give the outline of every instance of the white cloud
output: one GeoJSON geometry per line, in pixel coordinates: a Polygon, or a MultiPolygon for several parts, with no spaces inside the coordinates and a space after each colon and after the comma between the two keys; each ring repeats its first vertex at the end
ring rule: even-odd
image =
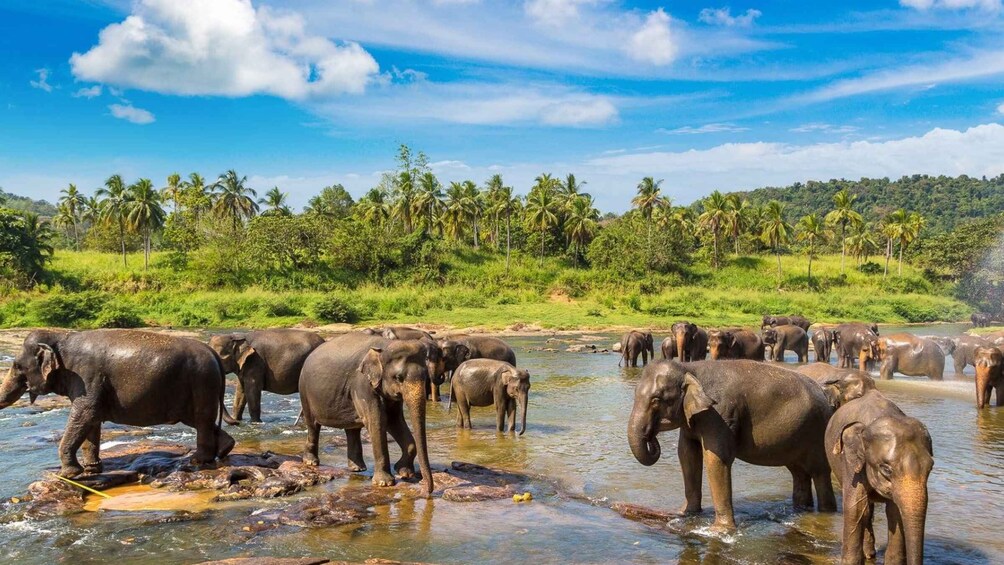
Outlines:
{"type": "Polygon", "coordinates": [[[649,14],[641,28],[632,35],[628,48],[629,55],[634,59],[660,66],[669,64],[677,57],[678,48],[674,41],[670,26],[670,17],[660,8],[649,14]]]}
{"type": "Polygon", "coordinates": [[[102,94],[102,85],[93,85],[95,86],[82,88],[76,92],[72,94],[73,97],[80,98],[85,98],[89,99],[97,97],[102,94]]]}
{"type": "Polygon", "coordinates": [[[155,121],[154,115],[149,111],[126,104],[111,104],[108,107],[113,117],[125,120],[135,124],[145,125],[155,121]]]}
{"type": "Polygon", "coordinates": [[[1004,103],[1001,103],[1001,104],[997,106],[997,112],[1000,114],[1004,115],[1004,103]]]}
{"type": "Polygon", "coordinates": [[[789,131],[797,133],[811,133],[818,132],[840,134],[846,134],[856,132],[859,128],[848,125],[842,125],[838,126],[830,124],[814,122],[800,125],[800,126],[789,129],[789,131]]]}
{"type": "Polygon", "coordinates": [[[36,69],[35,73],[38,75],[38,80],[29,81],[30,85],[34,88],[42,90],[46,92],[52,92],[52,86],[48,83],[48,79],[50,72],[47,68],[36,69]]]}
{"type": "Polygon", "coordinates": [[[732,16],[729,7],[715,9],[707,8],[702,10],[699,15],[699,21],[712,25],[719,25],[729,27],[748,27],[752,25],[756,19],[762,15],[761,11],[754,9],[749,9],[742,15],[732,16]]]}
{"type": "Polygon", "coordinates": [[[578,18],[580,14],[580,6],[595,4],[597,0],[527,0],[524,6],[527,15],[532,19],[545,25],[557,27],[565,24],[578,18]]]}
{"type": "Polygon", "coordinates": [[[674,135],[685,134],[731,133],[748,131],[749,128],[737,126],[731,123],[710,123],[698,127],[686,126],[673,129],[659,128],[655,132],[674,135]]]}
{"type": "Polygon", "coordinates": [[[951,10],[961,10],[974,9],[984,11],[993,12],[1000,11],[1002,7],[1002,0],[901,0],[899,5],[923,11],[934,9],[951,10]]]}
{"type": "Polygon", "coordinates": [[[265,94],[294,99],[345,93],[361,93],[380,70],[372,56],[356,43],[337,44],[325,38],[306,33],[306,20],[296,13],[279,11],[263,6],[256,9],[249,0],[140,0],[123,22],[107,26],[100,32],[98,44],[83,54],[74,53],[70,60],[73,73],[77,79],[172,94],[241,96],[265,94]]]}

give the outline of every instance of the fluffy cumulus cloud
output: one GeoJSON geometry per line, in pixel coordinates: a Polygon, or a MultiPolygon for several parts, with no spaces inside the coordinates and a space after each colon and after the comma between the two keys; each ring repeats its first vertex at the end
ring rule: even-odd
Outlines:
{"type": "Polygon", "coordinates": [[[715,9],[709,8],[703,9],[699,15],[699,21],[712,25],[719,25],[729,27],[748,27],[752,25],[756,19],[762,15],[761,11],[754,9],[748,9],[744,14],[733,16],[729,7],[715,9]]]}
{"type": "Polygon", "coordinates": [[[155,122],[155,116],[150,112],[144,109],[134,107],[130,104],[110,104],[108,108],[112,116],[116,118],[125,120],[135,124],[144,125],[155,122]]]}
{"type": "Polygon", "coordinates": [[[580,6],[595,4],[597,0],[527,0],[524,6],[525,13],[532,19],[540,23],[553,26],[559,26],[579,17],[580,6]]]}
{"type": "Polygon", "coordinates": [[[661,8],[648,15],[643,24],[631,37],[628,46],[628,54],[634,59],[656,65],[666,65],[673,62],[679,52],[670,27],[671,19],[661,8]]]}
{"type": "Polygon", "coordinates": [[[1004,103],[1001,103],[1001,104],[997,106],[997,110],[998,114],[1004,115],[1004,103]]]}
{"type": "Polygon", "coordinates": [[[326,38],[307,33],[305,20],[298,14],[253,6],[250,0],[139,0],[130,15],[123,22],[110,25],[100,32],[98,44],[84,53],[74,53],[70,60],[73,75],[78,79],[171,94],[241,96],[265,94],[296,100],[342,93],[360,93],[379,73],[378,63],[357,43],[338,44],[326,38]]]}
{"type": "Polygon", "coordinates": [[[89,99],[97,97],[101,95],[103,90],[101,85],[93,85],[95,86],[81,88],[71,95],[74,97],[79,98],[85,98],[89,99]]]}
{"type": "Polygon", "coordinates": [[[948,10],[970,10],[974,9],[978,10],[995,12],[1002,10],[1002,0],[901,0],[899,5],[923,11],[935,9],[948,10]]]}
{"type": "Polygon", "coordinates": [[[52,86],[48,83],[48,79],[50,72],[47,68],[36,69],[37,80],[28,81],[31,87],[42,90],[46,92],[52,92],[52,86]]]}

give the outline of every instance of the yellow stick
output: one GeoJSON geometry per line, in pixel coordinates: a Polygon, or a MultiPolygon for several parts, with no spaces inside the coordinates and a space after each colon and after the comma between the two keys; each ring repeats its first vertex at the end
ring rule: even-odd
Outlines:
{"type": "Polygon", "coordinates": [[[70,479],[63,477],[53,473],[52,476],[67,483],[85,490],[89,492],[107,499],[113,498],[113,497],[104,493],[87,486],[79,483],[70,479]]]}

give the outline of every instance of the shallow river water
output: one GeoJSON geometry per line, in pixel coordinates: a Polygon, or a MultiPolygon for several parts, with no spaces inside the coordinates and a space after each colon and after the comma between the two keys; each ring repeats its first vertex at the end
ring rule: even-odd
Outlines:
{"type": "MultiPolygon", "coordinates": [[[[794,513],[790,505],[791,479],[785,468],[754,467],[737,461],[733,471],[738,532],[722,538],[706,533],[713,518],[708,488],[704,486],[705,513],[655,528],[625,519],[608,508],[612,502],[629,502],[669,512],[683,503],[682,478],[674,450],[678,432],[662,433],[663,459],[650,468],[635,462],[624,436],[639,370],[618,368],[618,355],[564,353],[566,343],[547,344],[545,336],[507,338],[532,376],[527,433],[521,437],[495,434],[492,408],[474,409],[472,431],[457,430],[444,402],[429,408],[430,457],[435,468],[460,460],[545,476],[559,488],[540,488],[530,504],[515,504],[510,500],[462,504],[409,499],[377,509],[377,519],[356,525],[316,529],[283,528],[254,536],[234,526],[259,509],[288,505],[290,498],[213,505],[204,521],[172,521],[170,512],[95,512],[44,520],[16,520],[7,504],[0,508],[0,563],[187,563],[238,556],[316,556],[357,561],[373,557],[443,563],[501,562],[594,563],[830,563],[839,555],[841,514],[794,513]],[[534,351],[543,347],[555,347],[559,352],[534,351]]],[[[950,361],[944,383],[905,377],[878,386],[909,414],[926,422],[934,441],[935,466],[931,478],[926,553],[930,563],[1004,563],[1004,409],[990,408],[977,414],[971,368],[961,377],[953,376],[950,361]]],[[[58,465],[56,443],[68,411],[22,408],[0,411],[0,501],[25,494],[27,485],[58,465]]],[[[298,411],[298,398],[265,394],[262,425],[228,428],[241,445],[299,455],[305,433],[292,425],[298,411]]],[[[119,438],[113,441],[160,439],[194,444],[193,431],[180,425],[160,427],[148,438],[119,438]]],[[[322,430],[322,464],[345,466],[345,449],[330,444],[340,430],[322,430]]],[[[913,334],[961,334],[969,326],[907,327],[913,334]]],[[[355,477],[316,487],[305,494],[339,489],[349,481],[368,486],[367,478],[355,477]]],[[[876,526],[880,557],[885,545],[884,512],[877,511],[876,526]]],[[[608,347],[618,336],[601,334],[595,344],[608,347]]],[[[369,445],[363,450],[372,468],[369,445]]]]}

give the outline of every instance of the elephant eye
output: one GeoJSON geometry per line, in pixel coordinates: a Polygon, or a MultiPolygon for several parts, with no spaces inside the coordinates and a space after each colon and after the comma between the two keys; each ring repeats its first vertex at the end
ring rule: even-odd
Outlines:
{"type": "Polygon", "coordinates": [[[404,381],[406,377],[405,374],[401,373],[398,373],[395,377],[398,382],[402,382],[404,381]]]}
{"type": "Polygon", "coordinates": [[[879,469],[882,475],[887,478],[891,477],[893,470],[891,466],[887,463],[883,463],[879,465],[879,469]]]}
{"type": "Polygon", "coordinates": [[[659,404],[661,400],[659,397],[652,397],[650,403],[651,405],[655,406],[659,404]]]}

